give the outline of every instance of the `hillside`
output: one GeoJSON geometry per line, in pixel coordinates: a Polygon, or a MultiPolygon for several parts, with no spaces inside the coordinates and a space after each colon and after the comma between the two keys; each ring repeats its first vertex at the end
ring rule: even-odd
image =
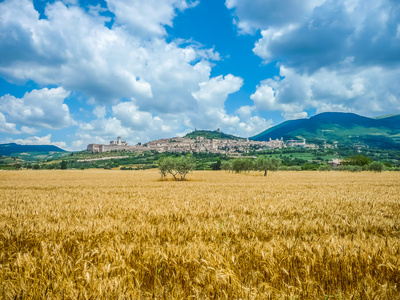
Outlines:
{"type": "Polygon", "coordinates": [[[68,154],[68,152],[58,147],[51,145],[20,145],[13,143],[7,144],[0,144],[0,156],[7,156],[20,157],[25,160],[32,160],[41,159],[56,158],[68,154]]]}
{"type": "Polygon", "coordinates": [[[262,141],[284,137],[284,140],[293,139],[306,139],[310,142],[321,143],[325,141],[330,142],[336,142],[345,145],[363,144],[372,147],[400,149],[400,115],[390,116],[378,118],[370,118],[351,113],[339,113],[330,112],[318,114],[308,119],[289,120],[273,127],[251,138],[253,140],[262,141]]]}
{"type": "Polygon", "coordinates": [[[208,139],[228,139],[235,140],[244,139],[233,135],[223,133],[223,132],[216,130],[218,131],[216,131],[196,130],[184,136],[184,138],[188,138],[195,139],[198,137],[202,137],[208,139]]]}

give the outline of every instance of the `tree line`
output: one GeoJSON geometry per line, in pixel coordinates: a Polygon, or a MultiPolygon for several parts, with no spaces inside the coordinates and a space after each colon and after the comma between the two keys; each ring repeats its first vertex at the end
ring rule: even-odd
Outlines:
{"type": "MultiPolygon", "coordinates": [[[[0,169],[16,170],[27,169],[41,170],[42,169],[81,169],[94,168],[115,169],[119,167],[122,170],[131,170],[159,168],[163,178],[170,174],[176,180],[184,180],[188,173],[194,170],[225,170],[236,173],[255,171],[263,171],[265,176],[270,171],[278,170],[289,171],[299,171],[303,170],[308,171],[328,171],[332,170],[356,172],[365,171],[371,171],[380,172],[384,170],[393,171],[400,171],[400,167],[393,166],[389,161],[375,161],[369,157],[361,154],[350,156],[342,160],[342,165],[334,168],[328,164],[314,160],[310,160],[300,164],[288,164],[287,158],[277,157],[272,157],[268,155],[246,156],[235,158],[209,153],[197,153],[191,154],[187,153],[177,154],[165,153],[161,154],[153,153],[144,153],[122,159],[111,159],[107,161],[80,162],[66,158],[61,161],[52,161],[48,160],[40,162],[17,162],[13,164],[0,164],[0,169]]],[[[296,162],[299,160],[295,157],[291,157],[291,162],[296,162]]]]}
{"type": "Polygon", "coordinates": [[[281,160],[277,158],[269,158],[262,156],[255,159],[253,158],[239,158],[228,161],[221,162],[221,169],[224,170],[231,171],[237,173],[255,171],[260,171],[264,172],[264,176],[267,176],[267,171],[277,171],[281,165],[281,160]]]}
{"type": "MultiPolygon", "coordinates": [[[[221,169],[237,173],[255,171],[260,171],[264,172],[264,176],[267,176],[267,171],[274,171],[278,170],[281,164],[281,160],[276,158],[257,157],[257,159],[247,158],[239,158],[228,161],[224,161],[220,163],[221,169]]],[[[157,162],[159,171],[162,179],[163,179],[170,175],[177,181],[181,181],[185,180],[187,174],[188,174],[194,170],[196,166],[196,160],[191,156],[187,156],[173,157],[169,156],[161,158],[157,162]]]]}
{"type": "MultiPolygon", "coordinates": [[[[285,166],[282,166],[282,161],[278,158],[260,156],[256,158],[248,157],[236,158],[228,160],[218,161],[213,168],[215,170],[224,170],[236,173],[247,173],[251,171],[262,171],[266,177],[269,171],[288,170],[285,166]]],[[[167,175],[171,175],[176,180],[182,181],[186,179],[186,175],[195,170],[197,161],[193,156],[189,155],[185,156],[175,157],[170,156],[161,158],[157,162],[158,168],[163,180],[167,175]]],[[[374,161],[369,158],[362,155],[354,155],[343,160],[343,165],[335,169],[341,171],[359,172],[365,170],[380,172],[384,170],[385,166],[383,163],[374,161]]],[[[333,170],[330,166],[325,164],[314,170],[327,171],[333,170]]],[[[309,168],[298,167],[298,170],[312,170],[309,168]]],[[[315,166],[311,163],[307,163],[309,164],[315,166]]]]}

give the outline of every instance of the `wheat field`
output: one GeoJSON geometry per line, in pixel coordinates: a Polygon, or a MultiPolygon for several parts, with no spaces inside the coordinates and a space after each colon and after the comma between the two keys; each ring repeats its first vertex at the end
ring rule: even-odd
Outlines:
{"type": "Polygon", "coordinates": [[[316,172],[273,172],[265,178],[261,173],[235,174],[223,172],[200,171],[189,174],[187,182],[161,181],[157,170],[139,171],[93,170],[69,171],[32,171],[0,172],[0,299],[400,299],[400,174],[393,172],[374,173],[316,172]]]}

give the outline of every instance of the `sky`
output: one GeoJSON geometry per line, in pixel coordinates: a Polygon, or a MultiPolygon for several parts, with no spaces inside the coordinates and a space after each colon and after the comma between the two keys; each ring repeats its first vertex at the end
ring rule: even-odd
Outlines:
{"type": "Polygon", "coordinates": [[[89,143],[108,143],[120,136],[131,145],[161,138],[181,136],[195,129],[214,130],[219,128],[224,132],[248,138],[286,120],[310,117],[323,111],[351,112],[371,117],[400,113],[400,2],[396,0],[115,0],[0,0],[0,143],[39,144],[52,144],[67,150],[84,150],[89,143]]]}

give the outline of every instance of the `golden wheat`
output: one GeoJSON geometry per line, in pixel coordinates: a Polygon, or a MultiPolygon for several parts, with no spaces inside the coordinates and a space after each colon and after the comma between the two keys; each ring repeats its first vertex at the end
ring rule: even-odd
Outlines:
{"type": "Polygon", "coordinates": [[[395,173],[291,172],[275,172],[266,178],[260,173],[251,173],[247,175],[205,171],[192,173],[186,182],[160,181],[157,171],[120,171],[88,170],[84,171],[21,171],[0,173],[0,297],[4,299],[189,299],[400,299],[400,175],[395,173]]]}

